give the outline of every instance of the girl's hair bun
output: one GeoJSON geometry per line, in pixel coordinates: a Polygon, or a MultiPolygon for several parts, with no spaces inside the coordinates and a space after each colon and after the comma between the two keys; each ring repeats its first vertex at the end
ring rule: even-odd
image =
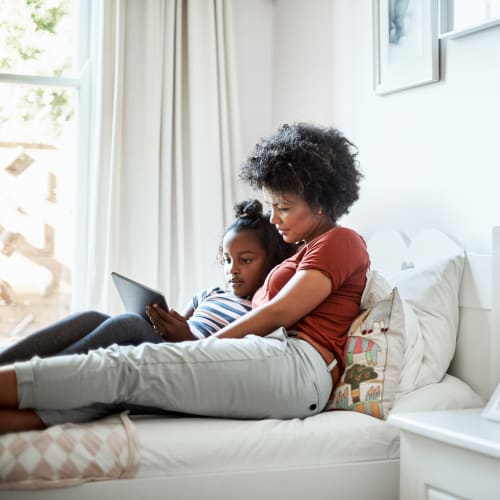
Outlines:
{"type": "Polygon", "coordinates": [[[237,203],[234,207],[235,217],[238,219],[246,218],[244,219],[258,219],[263,217],[263,204],[258,200],[254,199],[252,200],[246,200],[242,202],[237,203]]]}

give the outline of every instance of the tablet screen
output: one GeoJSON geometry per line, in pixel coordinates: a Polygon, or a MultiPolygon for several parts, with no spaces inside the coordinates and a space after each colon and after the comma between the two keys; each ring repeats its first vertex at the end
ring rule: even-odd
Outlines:
{"type": "Polygon", "coordinates": [[[165,299],[162,293],[133,280],[118,273],[112,271],[111,275],[116,286],[123,304],[127,312],[135,313],[149,321],[149,319],[146,314],[146,306],[156,304],[168,311],[168,307],[165,299]]]}

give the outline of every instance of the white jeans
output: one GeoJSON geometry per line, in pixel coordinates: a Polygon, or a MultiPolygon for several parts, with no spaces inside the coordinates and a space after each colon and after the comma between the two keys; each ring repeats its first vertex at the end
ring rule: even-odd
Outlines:
{"type": "Polygon", "coordinates": [[[139,346],[113,346],[84,354],[32,360],[15,364],[20,408],[34,408],[46,425],[93,420],[114,412],[123,404],[198,415],[248,419],[275,418],[303,418],[320,412],[326,404],[332,388],[331,375],[321,355],[307,342],[287,335],[285,329],[281,328],[266,337],[249,335],[242,339],[218,339],[213,337],[200,341],[154,344],[146,343],[139,346]]]}

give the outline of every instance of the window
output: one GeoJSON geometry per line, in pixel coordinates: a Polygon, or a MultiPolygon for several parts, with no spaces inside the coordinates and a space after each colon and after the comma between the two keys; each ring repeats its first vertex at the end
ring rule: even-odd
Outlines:
{"type": "Polygon", "coordinates": [[[85,142],[88,132],[88,69],[90,0],[0,0],[0,152],[0,345],[31,332],[67,314],[70,310],[75,232],[75,202],[80,194],[77,188],[77,174],[86,168],[85,142]]]}

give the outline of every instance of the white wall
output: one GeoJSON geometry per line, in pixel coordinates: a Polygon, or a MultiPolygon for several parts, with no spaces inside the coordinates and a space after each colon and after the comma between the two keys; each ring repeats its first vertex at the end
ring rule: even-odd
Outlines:
{"type": "Polygon", "coordinates": [[[271,128],[273,61],[273,38],[274,4],[273,0],[233,0],[237,62],[237,66],[241,122],[242,148],[245,157],[259,139],[271,133],[271,128]]]}
{"type": "Polygon", "coordinates": [[[332,114],[334,121],[359,147],[361,164],[366,175],[361,196],[348,221],[365,233],[383,227],[409,227],[411,232],[426,226],[437,227],[455,236],[470,250],[489,252],[491,245],[491,226],[500,223],[500,204],[497,192],[500,181],[500,66],[500,27],[458,39],[441,42],[441,81],[431,84],[384,96],[376,96],[372,89],[372,50],[371,9],[367,7],[369,2],[352,2],[348,0],[334,0],[333,27],[336,41],[332,59],[335,82],[332,114]]]}
{"type": "Polygon", "coordinates": [[[273,70],[272,117],[271,121],[273,130],[284,122],[309,121],[324,123],[330,120],[333,99],[331,69],[333,43],[331,34],[332,4],[331,0],[275,0],[273,44],[274,63],[273,70]]]}
{"type": "MultiPolygon", "coordinates": [[[[491,243],[491,225],[500,224],[500,204],[497,194],[500,184],[500,31],[499,27],[442,43],[441,54],[442,81],[385,96],[375,95],[372,84],[372,41],[371,2],[367,0],[236,0],[248,21],[251,11],[257,27],[264,25],[266,33],[258,32],[251,41],[246,33],[239,68],[240,77],[256,65],[244,59],[250,53],[264,55],[272,48],[272,68],[263,67],[261,87],[241,87],[246,112],[241,110],[247,145],[284,121],[304,120],[336,125],[359,147],[359,159],[365,175],[360,200],[342,221],[365,234],[387,227],[408,228],[410,233],[427,226],[437,227],[455,236],[470,250],[488,253],[491,243]],[[266,91],[272,97],[268,105],[264,105],[266,91]],[[264,9],[269,17],[257,19],[264,9]],[[274,19],[271,27],[268,22],[274,8],[274,19]]],[[[238,10],[235,17],[241,21],[243,13],[238,10]]],[[[242,50],[241,31],[237,50],[242,50]]]]}

